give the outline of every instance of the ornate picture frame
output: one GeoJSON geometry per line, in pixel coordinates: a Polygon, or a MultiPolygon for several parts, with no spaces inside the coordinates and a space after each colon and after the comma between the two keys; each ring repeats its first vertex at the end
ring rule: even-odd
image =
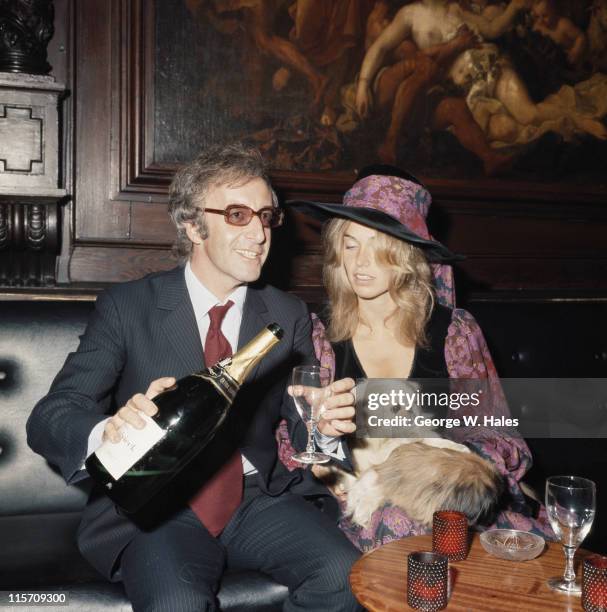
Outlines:
{"type": "MultiPolygon", "coordinates": [[[[470,134],[457,135],[458,125],[439,127],[431,112],[449,110],[454,114],[474,102],[452,83],[430,76],[418,89],[409,124],[404,122],[395,159],[378,156],[396,112],[362,121],[353,109],[371,16],[385,5],[384,27],[396,20],[406,7],[410,11],[425,0],[392,3],[387,0],[334,0],[330,14],[322,16],[323,38],[304,29],[310,24],[297,13],[301,6],[311,7],[316,0],[301,0],[289,11],[288,3],[270,0],[163,0],[134,0],[128,3],[115,0],[116,44],[122,73],[114,122],[118,132],[119,196],[131,198],[138,193],[164,193],[174,169],[207,143],[233,139],[248,140],[260,147],[271,160],[276,187],[298,192],[341,193],[351,183],[359,166],[380,161],[394,161],[426,179],[436,195],[487,201],[520,200],[601,201],[607,192],[601,160],[606,158],[607,141],[579,128],[570,116],[559,117],[541,125],[518,126],[520,132],[544,131],[526,143],[491,149],[505,163],[495,171],[488,170],[488,163],[464,146],[470,134]],[[329,64],[334,42],[349,59],[332,94],[334,112],[330,118],[328,99],[314,84],[313,74],[300,64],[303,59],[328,81],[338,59],[329,64]]],[[[583,80],[558,87],[565,99],[583,100],[591,130],[605,125],[599,108],[587,111],[592,98],[607,90],[607,78],[595,65],[587,62],[583,80]]],[[[490,44],[499,51],[493,77],[512,70],[523,84],[526,80],[516,72],[513,41],[539,38],[535,26],[540,17],[525,9],[503,58],[499,57],[501,37],[490,44]]],[[[475,102],[482,107],[477,119],[497,104],[497,128],[504,117],[504,103],[491,98],[481,86],[475,102]]],[[[420,52],[405,49],[403,63],[414,67],[408,81],[428,68],[420,52]]],[[[593,13],[588,13],[583,34],[588,40],[593,13]]],[[[537,108],[548,101],[534,102],[542,92],[527,92],[537,108]]],[[[470,8],[466,0],[445,3],[470,8]]],[[[551,75],[552,82],[567,71],[560,65],[561,71],[551,75]]]]}

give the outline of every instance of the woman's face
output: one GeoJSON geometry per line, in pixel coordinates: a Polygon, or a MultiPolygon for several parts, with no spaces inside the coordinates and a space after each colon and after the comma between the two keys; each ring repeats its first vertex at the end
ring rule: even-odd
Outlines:
{"type": "Polygon", "coordinates": [[[342,258],[345,274],[353,290],[359,299],[370,300],[378,299],[382,296],[389,296],[389,289],[392,273],[385,265],[377,262],[375,254],[376,250],[377,231],[354,222],[350,222],[346,227],[342,247],[342,258]]]}

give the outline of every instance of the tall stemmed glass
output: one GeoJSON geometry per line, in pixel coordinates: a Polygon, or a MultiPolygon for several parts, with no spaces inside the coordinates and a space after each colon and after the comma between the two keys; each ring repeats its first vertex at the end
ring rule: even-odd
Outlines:
{"type": "Polygon", "coordinates": [[[581,593],[581,585],[575,581],[575,572],[573,566],[573,559],[576,550],[589,532],[594,519],[596,504],[596,487],[594,482],[584,478],[573,476],[554,476],[547,479],[546,486],[546,507],[551,526],[563,546],[566,559],[565,571],[562,578],[556,577],[548,580],[548,586],[555,590],[577,595],[581,593]]]}
{"type": "Polygon", "coordinates": [[[329,386],[331,382],[331,371],[319,366],[296,366],[292,372],[292,396],[302,418],[306,424],[308,432],[308,439],[306,451],[293,455],[293,459],[301,463],[309,464],[326,463],[331,459],[328,455],[315,451],[315,432],[324,407],[324,402],[330,393],[329,386]]]}

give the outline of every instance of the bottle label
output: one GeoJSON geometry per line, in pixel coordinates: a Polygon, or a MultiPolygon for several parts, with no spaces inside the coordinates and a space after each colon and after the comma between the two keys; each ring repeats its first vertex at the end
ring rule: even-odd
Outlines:
{"type": "Polygon", "coordinates": [[[121,435],[121,442],[115,443],[106,440],[95,452],[99,460],[113,478],[117,480],[122,476],[161,439],[165,436],[166,432],[150,417],[144,414],[139,414],[147,424],[141,429],[137,429],[126,423],[118,430],[121,435]]]}

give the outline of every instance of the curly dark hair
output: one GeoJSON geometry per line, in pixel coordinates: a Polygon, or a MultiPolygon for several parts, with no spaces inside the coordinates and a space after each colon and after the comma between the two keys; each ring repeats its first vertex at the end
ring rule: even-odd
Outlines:
{"type": "Polygon", "coordinates": [[[185,228],[185,223],[194,223],[203,240],[208,234],[204,216],[205,199],[210,189],[222,185],[233,185],[243,184],[254,178],[260,178],[264,180],[271,192],[274,207],[278,205],[278,199],[270,183],[267,164],[257,148],[240,143],[224,145],[215,145],[206,149],[191,162],[179,170],[175,175],[169,188],[168,211],[177,230],[177,236],[174,246],[175,253],[181,261],[189,259],[193,245],[187,236],[185,228]]]}

